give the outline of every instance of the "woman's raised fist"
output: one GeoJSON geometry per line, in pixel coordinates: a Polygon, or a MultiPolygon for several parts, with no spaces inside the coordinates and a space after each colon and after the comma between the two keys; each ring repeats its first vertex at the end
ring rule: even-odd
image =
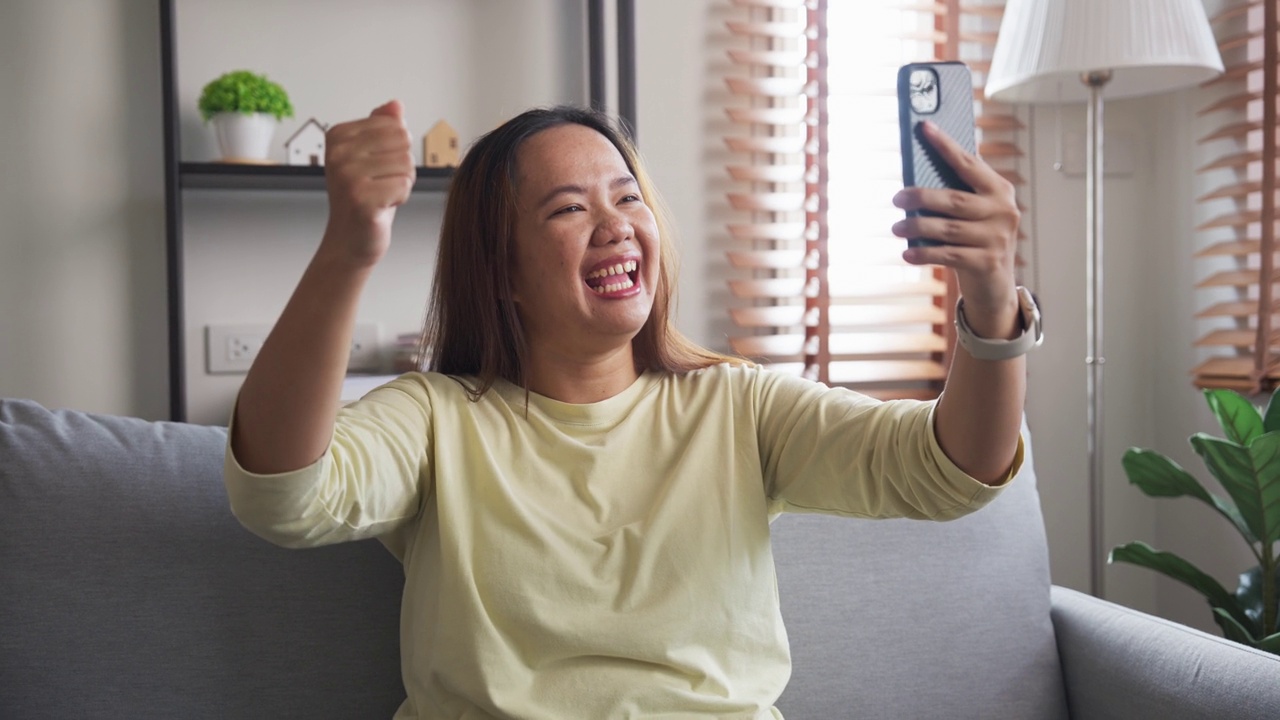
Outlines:
{"type": "Polygon", "coordinates": [[[367,118],[333,125],[326,133],[325,177],[329,201],[329,224],[325,241],[338,243],[357,262],[375,263],[385,254],[390,242],[391,230],[396,208],[408,199],[416,178],[416,169],[412,151],[412,138],[405,122],[403,105],[396,99],[374,109],[367,118]]]}

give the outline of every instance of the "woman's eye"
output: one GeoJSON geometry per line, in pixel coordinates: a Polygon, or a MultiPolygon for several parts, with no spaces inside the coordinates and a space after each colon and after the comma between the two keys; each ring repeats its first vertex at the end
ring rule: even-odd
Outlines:
{"type": "Polygon", "coordinates": [[[640,196],[636,194],[630,194],[621,199],[624,202],[640,202],[641,200],[640,196]]]}
{"type": "Polygon", "coordinates": [[[566,213],[582,211],[584,209],[578,205],[571,205],[560,209],[556,211],[553,215],[567,214],[566,213]]]}

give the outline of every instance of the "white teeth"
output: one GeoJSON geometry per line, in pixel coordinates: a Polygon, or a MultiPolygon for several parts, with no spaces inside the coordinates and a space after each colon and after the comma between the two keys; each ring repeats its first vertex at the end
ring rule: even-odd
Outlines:
{"type": "Polygon", "coordinates": [[[638,261],[630,260],[594,271],[587,275],[585,279],[591,279],[616,275],[620,275],[637,270],[638,266],[638,261]]]}
{"type": "Polygon", "coordinates": [[[608,294],[631,288],[635,283],[628,278],[624,278],[622,282],[593,287],[592,289],[598,294],[608,294]]]}

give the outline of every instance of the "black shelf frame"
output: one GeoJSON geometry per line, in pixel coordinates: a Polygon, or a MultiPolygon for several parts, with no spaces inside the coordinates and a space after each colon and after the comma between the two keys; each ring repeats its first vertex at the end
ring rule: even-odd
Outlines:
{"type": "MultiPolygon", "coordinates": [[[[324,168],[320,166],[252,165],[215,162],[180,162],[179,167],[179,184],[184,189],[282,190],[320,190],[325,188],[324,168]]],[[[452,175],[452,168],[434,168],[418,166],[414,192],[445,192],[452,175]]]]}
{"type": "MultiPolygon", "coordinates": [[[[183,192],[189,190],[323,190],[325,173],[322,167],[181,161],[180,112],[178,105],[174,0],[159,0],[162,66],[163,138],[165,151],[166,257],[170,419],[181,422],[187,419],[185,323],[182,220],[183,192]]],[[[635,0],[615,0],[615,48],[617,55],[617,115],[632,137],[636,138],[635,0]]],[[[588,70],[589,106],[605,110],[608,104],[606,83],[605,0],[585,0],[587,12],[588,70]]],[[[451,169],[419,167],[414,192],[447,192],[451,169]]]]}

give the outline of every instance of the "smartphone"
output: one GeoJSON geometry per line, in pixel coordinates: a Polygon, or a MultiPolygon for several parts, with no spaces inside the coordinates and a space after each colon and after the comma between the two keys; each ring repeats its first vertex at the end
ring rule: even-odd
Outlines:
{"type": "MultiPolygon", "coordinates": [[[[923,62],[904,65],[899,69],[897,85],[903,180],[904,185],[931,188],[945,188],[972,192],[972,188],[960,178],[923,136],[921,122],[931,121],[969,152],[976,153],[973,85],[969,68],[962,62],[923,62]]],[[[938,241],[925,238],[909,238],[909,247],[941,245],[938,241]]],[[[929,211],[908,211],[907,216],[939,215],[929,211]]]]}

